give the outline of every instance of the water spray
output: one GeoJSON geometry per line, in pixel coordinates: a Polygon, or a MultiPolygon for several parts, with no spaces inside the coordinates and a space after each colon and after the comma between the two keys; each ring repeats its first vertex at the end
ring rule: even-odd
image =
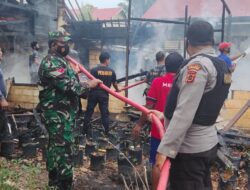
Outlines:
{"type": "Polygon", "coordinates": [[[241,55],[238,59],[233,62],[235,63],[237,64],[242,58],[243,58],[247,55],[250,54],[250,47],[248,47],[245,51],[244,53],[246,54],[241,55]]]}

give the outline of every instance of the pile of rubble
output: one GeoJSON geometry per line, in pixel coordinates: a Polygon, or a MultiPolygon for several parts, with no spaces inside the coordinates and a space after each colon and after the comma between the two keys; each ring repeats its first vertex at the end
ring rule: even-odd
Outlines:
{"type": "Polygon", "coordinates": [[[250,136],[247,135],[237,130],[230,130],[228,131],[218,131],[219,137],[219,141],[220,146],[219,150],[217,154],[218,155],[218,159],[216,163],[216,166],[220,180],[219,179],[220,185],[221,190],[240,189],[250,189],[250,183],[247,184],[250,178],[250,136]]]}
{"type": "MultiPolygon", "coordinates": [[[[114,119],[110,121],[110,134],[105,136],[101,123],[101,119],[97,117],[91,121],[91,126],[87,135],[82,135],[83,123],[84,116],[79,116],[76,121],[76,127],[74,130],[74,134],[76,142],[75,147],[74,164],[76,168],[75,173],[75,185],[79,187],[83,185],[90,187],[101,186],[108,189],[112,186],[113,189],[119,189],[124,185],[146,187],[142,189],[149,189],[151,169],[148,160],[150,145],[149,133],[150,129],[148,125],[144,127],[139,139],[133,139],[131,133],[135,123],[134,121],[138,119],[138,115],[132,112],[128,112],[129,120],[125,121],[118,121],[114,119]]],[[[250,177],[250,137],[236,130],[219,131],[220,147],[218,153],[218,158],[212,172],[212,177],[213,183],[217,183],[221,190],[236,189],[250,189],[250,185],[247,184],[250,177]]],[[[41,121],[39,114],[35,112],[28,112],[27,110],[8,112],[9,127],[6,140],[2,143],[0,155],[10,159],[15,158],[36,158],[38,153],[43,155],[43,161],[46,161],[46,145],[48,141],[47,133],[41,121]]]]}

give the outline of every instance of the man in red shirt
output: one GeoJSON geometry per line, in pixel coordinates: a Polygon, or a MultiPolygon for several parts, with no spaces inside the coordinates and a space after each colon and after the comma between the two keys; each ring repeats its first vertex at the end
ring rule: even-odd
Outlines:
{"type": "MultiPolygon", "coordinates": [[[[158,77],[153,80],[149,90],[147,94],[146,101],[146,107],[150,109],[154,109],[163,112],[164,110],[167,99],[167,97],[172,87],[174,80],[176,74],[181,65],[184,60],[182,56],[178,53],[174,52],[172,53],[171,53],[165,58],[165,62],[166,74],[160,77],[158,77]]],[[[150,159],[150,163],[154,166],[155,162],[155,158],[157,151],[157,149],[160,143],[160,135],[156,126],[152,122],[151,131],[151,140],[150,159]]],[[[134,128],[132,132],[133,136],[135,137],[139,136],[141,129],[147,122],[147,116],[144,114],[142,114],[139,120],[134,128]]],[[[154,185],[154,179],[152,175],[152,180],[154,185]]],[[[161,123],[164,123],[163,119],[161,123]]]]}

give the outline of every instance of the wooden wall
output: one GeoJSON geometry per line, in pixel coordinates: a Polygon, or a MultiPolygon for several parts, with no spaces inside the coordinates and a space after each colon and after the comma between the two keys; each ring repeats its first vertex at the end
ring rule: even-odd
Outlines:
{"type": "MultiPolygon", "coordinates": [[[[39,101],[38,99],[39,91],[37,86],[35,85],[24,85],[26,84],[20,85],[12,84],[9,89],[9,91],[7,99],[10,104],[11,107],[16,107],[20,106],[27,109],[32,109],[36,106],[39,101]]],[[[124,111],[123,108],[125,104],[116,98],[110,95],[109,107],[109,111],[112,113],[119,113],[123,111],[124,111]]],[[[84,111],[86,108],[86,100],[82,100],[82,105],[84,111]]],[[[95,111],[99,111],[98,106],[95,111]]],[[[124,93],[121,94],[124,95],[124,93]]]]}
{"type": "Polygon", "coordinates": [[[91,69],[95,67],[99,62],[99,56],[101,52],[97,50],[89,50],[89,68],[91,69]]]}
{"type": "MultiPolygon", "coordinates": [[[[250,91],[242,91],[234,90],[236,91],[232,91],[232,94],[230,99],[226,100],[223,110],[221,111],[221,115],[224,119],[229,120],[234,117],[245,104],[250,98],[250,91]]],[[[248,110],[234,126],[242,129],[250,129],[250,107],[248,110]]]]}

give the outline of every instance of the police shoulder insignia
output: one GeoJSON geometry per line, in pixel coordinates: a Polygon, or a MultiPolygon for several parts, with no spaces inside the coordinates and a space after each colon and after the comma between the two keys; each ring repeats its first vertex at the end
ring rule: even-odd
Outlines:
{"type": "Polygon", "coordinates": [[[187,74],[185,80],[186,83],[190,83],[194,82],[194,81],[196,77],[197,72],[200,70],[201,70],[201,65],[199,64],[190,64],[192,65],[188,65],[187,68],[187,74]]]}

